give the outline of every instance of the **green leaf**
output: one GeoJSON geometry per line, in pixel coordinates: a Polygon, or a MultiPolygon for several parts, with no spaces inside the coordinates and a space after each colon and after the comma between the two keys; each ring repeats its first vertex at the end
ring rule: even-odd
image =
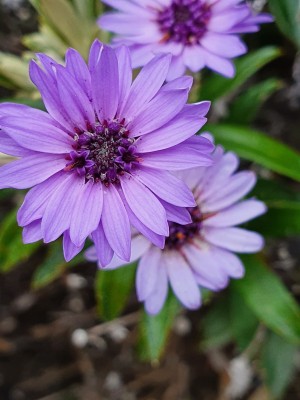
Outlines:
{"type": "Polygon", "coordinates": [[[275,20],[282,32],[292,40],[300,48],[300,4],[299,0],[269,0],[268,4],[272,13],[275,17],[275,20]]]}
{"type": "Polygon", "coordinates": [[[45,19],[49,25],[68,45],[76,49],[85,57],[87,57],[90,45],[95,35],[95,24],[92,24],[89,19],[85,19],[78,15],[70,2],[66,0],[35,0],[31,3],[36,7],[39,12],[45,19]]]}
{"type": "Polygon", "coordinates": [[[15,98],[7,98],[3,99],[3,97],[0,101],[0,103],[6,102],[10,102],[14,103],[27,105],[31,107],[39,109],[44,111],[45,109],[44,105],[41,99],[35,99],[23,98],[19,98],[13,97],[15,98]]]}
{"type": "Polygon", "coordinates": [[[289,342],[293,344],[300,344],[300,310],[298,305],[292,296],[279,279],[272,271],[270,271],[258,257],[253,255],[246,255],[241,257],[246,269],[246,273],[243,279],[231,282],[234,289],[238,291],[252,311],[265,325],[289,342]]]}
{"type": "Polygon", "coordinates": [[[249,345],[253,339],[257,330],[259,322],[255,315],[238,292],[231,286],[229,294],[229,314],[230,324],[233,336],[241,352],[245,350],[249,345]]]}
{"type": "Polygon", "coordinates": [[[269,46],[250,53],[240,59],[236,60],[236,74],[234,78],[230,79],[217,75],[210,76],[210,78],[204,81],[200,93],[202,99],[207,99],[211,101],[214,101],[236,90],[261,68],[268,63],[281,55],[281,52],[277,47],[269,46]]]}
{"type": "Polygon", "coordinates": [[[3,220],[0,226],[0,272],[4,273],[9,271],[18,264],[27,260],[35,251],[39,247],[39,243],[29,244],[23,244],[22,235],[22,229],[17,226],[16,217],[16,210],[14,210],[3,220]]]}
{"type": "Polygon", "coordinates": [[[264,344],[261,359],[261,363],[263,368],[266,381],[271,393],[276,399],[281,397],[284,393],[292,379],[295,371],[295,356],[297,351],[297,347],[289,343],[288,343],[279,336],[270,332],[264,344]]]}
{"type": "Polygon", "coordinates": [[[79,255],[67,263],[64,258],[62,250],[62,246],[61,241],[57,241],[47,246],[48,248],[47,254],[45,259],[39,266],[36,270],[33,276],[31,284],[34,289],[39,289],[49,284],[62,275],[65,270],[77,264],[83,260],[83,256],[79,255]]]}
{"type": "Polygon", "coordinates": [[[300,181],[300,153],[272,138],[260,132],[244,126],[225,124],[220,124],[216,125],[208,125],[207,130],[213,133],[216,140],[216,142],[222,144],[227,150],[231,150],[235,152],[241,157],[259,164],[273,171],[291,178],[300,181]]]}
{"type": "Polygon", "coordinates": [[[230,306],[229,297],[224,294],[215,304],[213,304],[208,313],[202,320],[202,324],[203,338],[201,342],[201,348],[207,350],[223,346],[229,342],[233,340],[233,331],[231,326],[229,310],[230,306]]]}
{"type": "Polygon", "coordinates": [[[0,77],[3,84],[5,85],[5,80],[7,80],[8,86],[10,85],[16,88],[24,90],[31,92],[35,92],[35,88],[29,78],[28,71],[28,62],[18,57],[11,54],[0,52],[0,77]]]}
{"type": "Polygon", "coordinates": [[[95,289],[97,304],[97,309],[100,317],[106,320],[111,320],[119,316],[125,307],[134,286],[135,273],[137,264],[133,263],[114,270],[98,270],[96,280],[95,289]]]}
{"type": "Polygon", "coordinates": [[[283,201],[285,200],[278,201],[274,201],[267,202],[268,212],[264,215],[259,218],[254,220],[247,224],[247,228],[258,231],[265,236],[270,237],[274,237],[295,236],[300,234],[300,201],[283,201]]]}
{"type": "Polygon", "coordinates": [[[291,185],[288,186],[278,181],[267,179],[259,178],[254,188],[251,192],[251,196],[255,196],[269,204],[270,204],[274,201],[288,200],[295,201],[297,200],[300,201],[300,193],[292,188],[291,185]]]}
{"type": "Polygon", "coordinates": [[[269,79],[252,86],[247,90],[243,93],[238,96],[231,105],[229,115],[226,119],[227,122],[246,124],[252,122],[256,116],[261,106],[275,91],[279,90],[282,86],[281,82],[274,78],[269,79]]]}
{"type": "Polygon", "coordinates": [[[179,312],[180,306],[176,298],[171,291],[162,309],[159,314],[152,316],[143,311],[143,313],[140,325],[140,331],[139,352],[141,359],[148,361],[157,362],[162,355],[165,349],[168,338],[176,316],[179,312]]]}

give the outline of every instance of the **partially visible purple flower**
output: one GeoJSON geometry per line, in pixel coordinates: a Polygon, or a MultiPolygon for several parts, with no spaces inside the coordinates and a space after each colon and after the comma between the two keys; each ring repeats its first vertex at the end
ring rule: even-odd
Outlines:
{"type": "Polygon", "coordinates": [[[210,102],[186,104],[192,80],[186,76],[164,85],[171,58],[165,55],[157,56],[143,68],[133,83],[129,51],[124,47],[114,50],[95,41],[91,49],[88,67],[76,50],[70,49],[66,54],[66,68],[43,54],[38,55],[42,68],[32,61],[30,65],[30,77],[40,91],[48,113],[17,104],[4,103],[0,105],[0,151],[20,159],[0,168],[0,188],[10,187],[20,189],[32,187],[18,213],[18,224],[24,228],[23,236],[26,243],[42,239],[47,243],[55,240],[62,234],[65,258],[69,260],[82,250],[86,239],[89,235],[93,238],[103,267],[110,262],[114,253],[124,260],[130,260],[131,242],[131,225],[156,245],[162,247],[169,230],[167,219],[171,210],[194,205],[193,196],[185,184],[169,172],[199,165],[211,165],[213,147],[207,139],[191,137],[205,124],[210,102]]]}
{"type": "Polygon", "coordinates": [[[239,0],[111,0],[102,0],[118,11],[107,13],[100,17],[99,22],[101,28],[114,32],[117,36],[113,42],[117,44],[123,43],[129,46],[132,54],[133,67],[139,67],[146,64],[157,53],[172,53],[172,61],[167,80],[182,76],[187,68],[194,72],[201,70],[205,66],[227,77],[233,77],[235,73],[234,65],[230,60],[247,52],[247,48],[238,35],[258,31],[261,23],[269,23],[274,19],[268,14],[254,14],[249,3],[239,0]]]}
{"type": "MultiPolygon", "coordinates": [[[[153,246],[149,241],[137,233],[133,234],[131,262],[139,259],[136,280],[136,286],[138,299],[144,302],[147,313],[154,314],[159,312],[163,305],[167,295],[169,282],[175,294],[184,306],[190,309],[197,309],[201,304],[201,293],[198,286],[215,291],[220,290],[227,286],[230,278],[241,278],[245,272],[241,260],[233,253],[255,253],[263,248],[263,239],[259,234],[235,226],[250,220],[264,213],[266,209],[264,203],[255,199],[242,200],[244,196],[252,189],[256,181],[255,173],[249,171],[235,172],[238,166],[238,158],[231,152],[224,153],[222,147],[217,147],[214,154],[215,164],[209,168],[201,167],[178,173],[193,192],[197,207],[187,208],[185,220],[182,215],[174,213],[169,223],[170,233],[163,250],[153,246]],[[188,217],[191,222],[184,226],[188,217]]],[[[92,246],[86,253],[87,258],[92,261],[98,260],[95,250],[92,246]]],[[[124,264],[119,258],[115,257],[107,268],[114,269],[124,264]]]]}

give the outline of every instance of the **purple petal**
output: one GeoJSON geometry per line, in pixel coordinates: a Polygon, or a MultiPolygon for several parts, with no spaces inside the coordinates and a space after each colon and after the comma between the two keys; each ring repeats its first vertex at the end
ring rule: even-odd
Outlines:
{"type": "Polygon", "coordinates": [[[205,66],[205,58],[203,52],[202,47],[201,47],[197,45],[189,47],[185,47],[183,55],[183,59],[186,66],[193,72],[197,72],[204,68],[205,66]]]}
{"type": "Polygon", "coordinates": [[[126,261],[130,261],[130,245],[131,237],[129,219],[125,208],[116,188],[111,184],[104,192],[104,199],[102,217],[102,222],[105,235],[111,247],[120,258],[126,261]]]}
{"type": "MultiPolygon", "coordinates": [[[[205,199],[202,209],[203,212],[215,212],[230,206],[243,197],[253,188],[256,182],[256,177],[254,173],[250,171],[242,171],[232,176],[227,180],[223,182],[223,185],[215,192],[210,193],[205,199]]],[[[203,195],[201,198],[203,202],[203,195]]]]}
{"type": "MultiPolygon", "coordinates": [[[[129,262],[130,263],[132,263],[136,261],[144,254],[148,251],[151,246],[151,243],[141,235],[137,235],[132,238],[131,247],[131,256],[129,262]]],[[[114,256],[111,262],[105,269],[109,269],[110,270],[114,269],[128,265],[129,264],[124,264],[124,260],[121,259],[115,255],[114,256]]]]}
{"type": "MultiPolygon", "coordinates": [[[[203,117],[208,111],[211,102],[201,102],[201,103],[185,105],[181,112],[165,125],[147,135],[140,138],[137,143],[137,152],[146,153],[171,147],[184,141],[199,131],[206,122],[208,120],[203,117]]],[[[202,138],[203,144],[203,148],[207,147],[214,148],[206,139],[202,138]]]]}
{"type": "Polygon", "coordinates": [[[67,262],[68,262],[72,259],[78,254],[80,253],[84,246],[84,243],[83,243],[79,246],[77,246],[71,241],[70,236],[68,231],[65,231],[63,237],[63,247],[64,257],[67,262]]]}
{"type": "Polygon", "coordinates": [[[212,247],[212,252],[217,260],[219,260],[219,262],[222,268],[228,275],[229,276],[236,279],[239,279],[243,277],[245,273],[245,270],[243,265],[240,259],[234,254],[226,250],[222,249],[218,247],[212,247]]]}
{"type": "Polygon", "coordinates": [[[169,221],[175,222],[182,225],[188,224],[192,222],[191,216],[187,209],[183,207],[181,207],[175,206],[166,202],[162,200],[160,200],[161,204],[162,204],[166,211],[167,219],[169,221]]]}
{"type": "Polygon", "coordinates": [[[171,148],[158,151],[150,153],[144,153],[142,156],[142,165],[148,167],[157,169],[174,170],[178,170],[187,169],[198,166],[209,166],[212,164],[212,160],[210,156],[195,148],[192,147],[184,142],[171,148]]]}
{"type": "Polygon", "coordinates": [[[65,177],[65,172],[59,172],[49,178],[43,182],[39,184],[30,190],[26,195],[23,203],[18,211],[17,218],[18,223],[21,227],[29,224],[34,221],[42,218],[50,197],[55,189],[64,181],[65,177]]]}
{"type": "Polygon", "coordinates": [[[130,90],[132,82],[132,71],[130,53],[128,48],[124,46],[120,46],[122,47],[116,49],[116,55],[118,60],[119,82],[119,98],[118,111],[120,111],[127,100],[130,90]]]}
{"type": "Polygon", "coordinates": [[[250,12],[249,7],[246,7],[242,9],[240,8],[234,8],[212,16],[207,26],[209,30],[216,32],[225,32],[230,29],[235,25],[242,21],[248,16],[250,12]]]}
{"type": "Polygon", "coordinates": [[[84,185],[74,206],[73,215],[70,226],[70,237],[72,241],[75,245],[79,247],[92,232],[98,227],[101,216],[103,203],[103,193],[102,184],[96,184],[89,182],[84,185]]]}
{"type": "Polygon", "coordinates": [[[108,242],[103,229],[102,223],[100,223],[96,230],[92,233],[92,240],[94,241],[97,259],[99,264],[100,268],[103,268],[107,266],[111,261],[113,257],[114,253],[111,247],[108,242]]]}
{"type": "Polygon", "coordinates": [[[26,149],[21,146],[15,141],[10,137],[3,132],[5,131],[0,131],[0,152],[16,157],[23,157],[27,156],[32,155],[32,151],[26,149]]]}
{"type": "Polygon", "coordinates": [[[186,103],[188,95],[188,91],[184,89],[179,90],[169,91],[163,91],[158,93],[153,100],[150,101],[146,107],[134,120],[128,127],[131,137],[144,135],[161,127],[174,118],[183,108],[186,103]]]}
{"type": "Polygon", "coordinates": [[[123,194],[121,192],[123,202],[127,212],[130,222],[134,228],[144,236],[151,242],[156,246],[160,248],[161,249],[163,249],[165,244],[165,236],[159,235],[154,232],[143,224],[137,217],[130,208],[123,194]]]}
{"type": "Polygon", "coordinates": [[[185,65],[184,64],[182,55],[177,55],[179,56],[174,56],[172,57],[170,66],[167,77],[166,81],[171,81],[183,75],[186,69],[185,65]]]}
{"type": "Polygon", "coordinates": [[[114,50],[107,46],[104,47],[97,65],[92,74],[92,89],[94,105],[99,119],[101,122],[105,119],[114,119],[117,110],[119,97],[119,82],[118,61],[114,50]]]}
{"type": "Polygon", "coordinates": [[[0,122],[0,127],[15,141],[21,146],[31,150],[46,153],[62,154],[67,153],[72,149],[71,147],[73,142],[70,136],[65,132],[60,129],[42,121],[26,119],[19,117],[3,117],[0,122]]]}
{"type": "Polygon", "coordinates": [[[205,60],[205,64],[211,69],[214,71],[219,73],[224,76],[229,78],[233,78],[235,74],[235,68],[233,63],[225,58],[218,56],[203,48],[203,55],[205,60]]]}
{"type": "Polygon", "coordinates": [[[162,267],[160,263],[161,257],[161,250],[153,246],[152,246],[140,259],[137,271],[136,278],[136,284],[137,296],[139,301],[144,301],[155,289],[158,273],[158,269],[162,267]]]}
{"type": "Polygon", "coordinates": [[[29,67],[29,71],[30,77],[32,81],[37,87],[41,94],[44,103],[47,110],[51,116],[63,126],[67,127],[69,131],[73,131],[74,125],[65,112],[59,96],[57,88],[56,83],[52,78],[44,73],[33,60],[29,67]]]}
{"type": "Polygon", "coordinates": [[[219,290],[224,288],[228,283],[228,278],[226,274],[222,269],[222,265],[218,261],[212,254],[211,250],[206,243],[199,243],[197,244],[187,245],[183,247],[183,251],[186,258],[189,264],[200,279],[202,279],[202,285],[204,286],[213,290],[219,290]],[[204,281],[206,284],[204,285],[204,281]]]}
{"type": "Polygon", "coordinates": [[[155,290],[151,293],[145,301],[145,308],[147,312],[148,313],[152,315],[156,314],[160,311],[164,304],[166,300],[168,292],[168,279],[166,269],[162,266],[163,267],[158,269],[157,281],[155,286],[155,290]]]}
{"type": "Polygon", "coordinates": [[[89,70],[84,60],[80,54],[74,49],[71,48],[66,51],[66,69],[75,79],[79,84],[84,91],[87,96],[90,100],[92,99],[91,78],[89,70]]]}
{"type": "Polygon", "coordinates": [[[261,250],[264,245],[264,241],[261,235],[255,232],[248,231],[244,229],[231,227],[229,228],[219,228],[205,227],[203,230],[203,234],[206,240],[215,245],[228,250],[240,253],[255,253],[261,250]]]}
{"type": "Polygon", "coordinates": [[[121,178],[121,185],[124,195],[129,206],[133,212],[142,223],[159,235],[163,235],[167,236],[169,232],[169,229],[166,217],[166,213],[163,207],[155,195],[135,178],[132,176],[128,177],[121,178]]]}
{"type": "Polygon", "coordinates": [[[133,83],[126,103],[120,112],[128,118],[132,120],[135,115],[139,114],[148,103],[157,93],[162,86],[166,78],[170,64],[171,56],[169,55],[160,55],[153,58],[141,71],[133,83]]]}
{"type": "Polygon", "coordinates": [[[266,212],[267,209],[264,203],[258,200],[250,199],[241,202],[230,207],[217,213],[203,222],[203,225],[207,226],[218,227],[228,227],[244,223],[266,212]]]}
{"type": "Polygon", "coordinates": [[[162,87],[159,92],[166,91],[182,89],[190,90],[193,84],[193,77],[189,76],[184,76],[175,79],[169,82],[162,86],[162,87]]]}
{"type": "Polygon", "coordinates": [[[175,294],[184,306],[190,309],[195,309],[199,308],[201,304],[201,300],[200,291],[192,272],[190,267],[184,259],[178,252],[169,251],[164,253],[162,259],[163,267],[167,268],[167,271],[171,286],[175,294]]]}
{"type": "Polygon", "coordinates": [[[41,220],[37,220],[25,226],[23,229],[22,235],[24,244],[27,244],[36,242],[40,240],[42,240],[43,237],[41,227],[41,220]]]}
{"type": "Polygon", "coordinates": [[[5,165],[0,168],[0,188],[8,188],[25,189],[36,185],[40,183],[64,168],[66,163],[64,159],[61,155],[51,155],[40,153],[34,155],[25,157],[24,159],[18,160],[5,165]]]}
{"type": "Polygon", "coordinates": [[[246,53],[247,49],[245,45],[238,36],[221,34],[209,32],[207,32],[205,36],[201,39],[201,45],[203,46],[210,52],[225,58],[231,58],[239,56],[246,53]]]}
{"type": "Polygon", "coordinates": [[[169,172],[160,170],[155,170],[148,168],[144,167],[137,171],[134,175],[146,186],[159,197],[169,203],[182,207],[194,207],[196,204],[194,198],[192,194],[184,182],[177,178],[169,172]]]}
{"type": "Polygon", "coordinates": [[[87,130],[88,123],[93,124],[95,121],[95,117],[93,108],[89,99],[87,95],[81,86],[71,74],[69,74],[65,68],[61,66],[57,66],[57,83],[59,95],[62,103],[67,114],[69,118],[73,122],[75,126],[83,130],[87,130]]]}
{"type": "Polygon", "coordinates": [[[74,204],[83,189],[84,183],[84,178],[81,178],[74,173],[69,173],[61,183],[57,186],[48,202],[47,206],[42,219],[42,230],[45,243],[47,243],[55,240],[65,231],[69,229],[73,214],[74,204]]]}

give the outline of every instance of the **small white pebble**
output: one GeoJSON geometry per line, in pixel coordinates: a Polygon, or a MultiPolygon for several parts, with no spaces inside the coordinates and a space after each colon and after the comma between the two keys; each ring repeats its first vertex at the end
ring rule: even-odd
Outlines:
{"type": "Polygon", "coordinates": [[[173,328],[175,333],[180,336],[184,336],[191,332],[191,323],[189,319],[185,316],[181,315],[183,316],[178,316],[175,321],[174,328],[173,328]]]}
{"type": "Polygon", "coordinates": [[[117,343],[120,343],[124,341],[128,335],[128,331],[129,332],[127,328],[121,325],[114,325],[114,326],[110,331],[109,333],[112,340],[117,343]]]}
{"type": "Polygon", "coordinates": [[[115,391],[119,390],[122,386],[122,380],[120,376],[117,372],[113,371],[107,375],[107,376],[104,383],[104,387],[109,391],[115,391]]]}
{"type": "Polygon", "coordinates": [[[80,348],[85,348],[89,341],[89,339],[88,335],[86,331],[82,329],[77,329],[72,333],[71,340],[72,344],[77,347],[80,348]]]}

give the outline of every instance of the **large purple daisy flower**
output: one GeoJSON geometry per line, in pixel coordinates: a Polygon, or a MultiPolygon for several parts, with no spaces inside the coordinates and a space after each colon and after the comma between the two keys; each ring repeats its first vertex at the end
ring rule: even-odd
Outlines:
{"type": "MultiPolygon", "coordinates": [[[[253,187],[256,180],[255,174],[249,171],[235,172],[238,166],[238,158],[231,152],[225,153],[219,146],[214,153],[215,165],[209,168],[196,168],[179,173],[193,193],[197,206],[186,210],[186,220],[180,215],[174,215],[169,225],[170,233],[163,250],[153,246],[148,240],[138,234],[133,234],[131,263],[139,258],[136,280],[136,284],[138,299],[145,302],[145,307],[148,313],[155,314],[159,312],[165,301],[167,295],[169,283],[178,298],[184,306],[190,309],[197,309],[201,303],[201,293],[198,286],[215,291],[222,289],[228,284],[229,278],[241,278],[244,273],[244,268],[240,260],[234,253],[253,253],[259,251],[263,246],[263,239],[259,234],[235,226],[263,214],[266,210],[264,203],[255,199],[241,200],[253,187]],[[189,224],[183,225],[189,217],[189,224]]],[[[115,256],[111,263],[107,268],[112,269],[125,264],[115,256]]],[[[97,260],[95,249],[91,247],[86,254],[87,258],[93,261],[97,260]]]]}
{"type": "Polygon", "coordinates": [[[180,207],[193,206],[195,200],[186,185],[167,171],[184,169],[197,165],[211,165],[213,147],[207,139],[191,138],[206,121],[205,115],[209,108],[209,103],[185,104],[192,82],[186,76],[163,86],[170,64],[170,56],[158,56],[145,66],[133,83],[129,53],[126,48],[120,48],[116,51],[96,41],[91,49],[88,67],[78,53],[71,48],[66,54],[66,68],[44,55],[38,55],[42,70],[35,61],[30,63],[30,77],[40,91],[48,113],[24,106],[9,103],[0,105],[0,151],[21,158],[0,168],[0,187],[22,189],[32,187],[18,213],[18,222],[24,229],[24,239],[26,243],[42,239],[47,243],[55,240],[63,233],[65,258],[69,260],[81,250],[87,237],[91,235],[101,256],[102,266],[110,262],[114,252],[122,259],[129,260],[131,237],[130,223],[157,246],[164,247],[164,237],[169,231],[167,218],[180,207]]]}
{"type": "Polygon", "coordinates": [[[171,67],[167,79],[173,79],[178,76],[182,76],[187,68],[194,72],[201,70],[205,66],[227,77],[233,77],[235,73],[234,66],[231,59],[245,53],[248,50],[237,34],[259,31],[259,23],[265,23],[273,20],[269,14],[261,14],[255,15],[252,11],[250,5],[240,0],[106,0],[102,1],[115,8],[118,12],[109,12],[100,17],[99,23],[102,28],[116,33],[115,43],[125,43],[130,47],[134,67],[142,66],[150,60],[155,53],[172,53],[171,67]]]}

